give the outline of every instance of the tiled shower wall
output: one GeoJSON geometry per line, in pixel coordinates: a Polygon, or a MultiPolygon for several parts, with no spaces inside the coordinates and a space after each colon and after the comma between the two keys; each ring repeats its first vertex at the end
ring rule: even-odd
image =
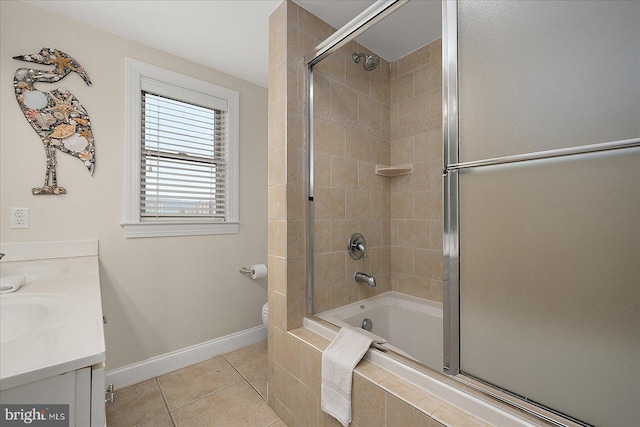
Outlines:
{"type": "Polygon", "coordinates": [[[442,166],[441,41],[437,40],[390,64],[383,59],[376,70],[368,72],[350,58],[353,52],[370,52],[355,42],[350,43],[321,62],[314,68],[314,97],[315,235],[314,307],[317,313],[391,290],[442,302],[442,207],[441,172],[442,166]],[[365,236],[369,255],[367,260],[352,260],[345,251],[347,238],[356,230],[365,236]],[[383,177],[374,174],[375,165],[397,165],[412,162],[414,170],[412,174],[398,177],[383,177]],[[374,289],[354,281],[353,276],[357,270],[374,275],[378,286],[374,289]]]}
{"type": "Polygon", "coordinates": [[[388,164],[390,160],[389,133],[390,108],[389,103],[389,63],[383,59],[374,71],[365,71],[361,63],[352,61],[352,53],[371,53],[353,41],[314,66],[314,163],[315,191],[314,254],[315,258],[314,301],[315,312],[320,312],[391,290],[390,205],[390,178],[374,175],[375,164],[388,164]],[[348,237],[355,232],[360,232],[366,239],[367,259],[352,260],[346,251],[348,237]],[[377,285],[375,289],[356,282],[353,277],[356,270],[375,275],[377,285]]]}
{"type": "Polygon", "coordinates": [[[421,48],[391,64],[390,111],[390,151],[391,165],[413,163],[413,174],[389,178],[391,182],[391,281],[393,290],[412,295],[441,302],[443,298],[442,216],[442,79],[441,38],[421,48]]]}

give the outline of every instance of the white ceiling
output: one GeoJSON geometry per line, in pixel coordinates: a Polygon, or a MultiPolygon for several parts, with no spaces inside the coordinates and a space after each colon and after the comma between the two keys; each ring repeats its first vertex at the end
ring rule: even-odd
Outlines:
{"type": "MultiPolygon", "coordinates": [[[[162,1],[140,0],[25,0],[30,4],[60,14],[96,27],[257,84],[266,88],[268,77],[268,17],[282,0],[166,0],[162,1]]],[[[440,37],[440,0],[414,0],[359,37],[359,42],[389,61],[393,61],[440,37]]],[[[373,0],[294,0],[300,5],[338,29],[375,1],[373,0]]]]}

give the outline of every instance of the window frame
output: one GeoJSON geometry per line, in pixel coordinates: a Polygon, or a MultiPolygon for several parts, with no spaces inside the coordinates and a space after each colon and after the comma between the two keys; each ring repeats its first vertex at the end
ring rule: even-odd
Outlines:
{"type": "Polygon", "coordinates": [[[129,58],[125,58],[126,79],[125,116],[125,220],[122,224],[127,238],[228,234],[238,233],[239,225],[239,93],[235,91],[129,58]],[[186,218],[150,220],[142,219],[140,210],[141,176],[140,164],[141,160],[141,137],[143,80],[154,87],[154,93],[161,91],[157,95],[167,96],[182,102],[197,104],[202,97],[214,97],[226,102],[228,140],[227,141],[227,166],[228,186],[226,196],[226,221],[215,221],[202,218],[186,218]]]}

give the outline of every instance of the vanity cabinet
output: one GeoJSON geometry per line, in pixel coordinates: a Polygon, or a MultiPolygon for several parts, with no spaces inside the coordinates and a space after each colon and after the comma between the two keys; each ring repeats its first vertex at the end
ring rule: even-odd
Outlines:
{"type": "Polygon", "coordinates": [[[69,427],[105,427],[105,421],[105,380],[104,363],[53,376],[12,388],[0,391],[0,404],[64,404],[69,405],[69,427]]]}

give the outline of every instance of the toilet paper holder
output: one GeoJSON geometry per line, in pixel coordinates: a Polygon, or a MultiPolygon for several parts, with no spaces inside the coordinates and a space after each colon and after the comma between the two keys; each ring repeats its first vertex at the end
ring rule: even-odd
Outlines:
{"type": "Polygon", "coordinates": [[[241,267],[239,271],[240,273],[247,274],[251,274],[252,272],[251,268],[243,267],[241,267]]]}

